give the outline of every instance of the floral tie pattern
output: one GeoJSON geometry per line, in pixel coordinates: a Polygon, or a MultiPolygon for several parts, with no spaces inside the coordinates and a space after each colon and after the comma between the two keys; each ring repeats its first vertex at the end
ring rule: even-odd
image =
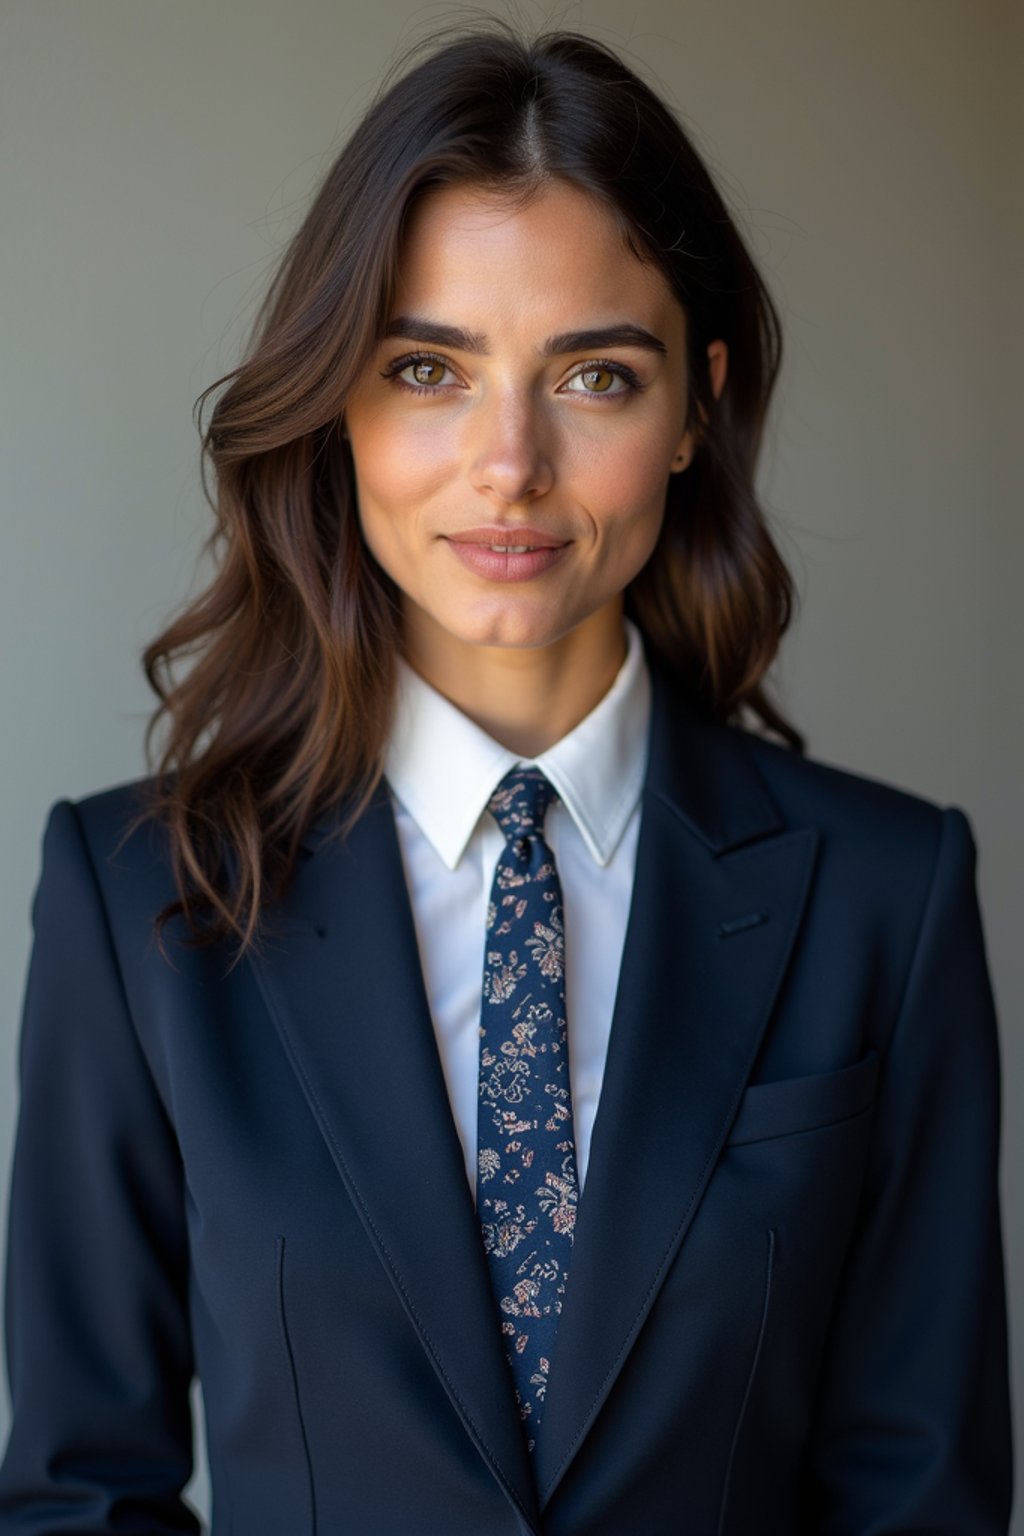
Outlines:
{"type": "Polygon", "coordinates": [[[578,1193],[566,1026],[562,893],[553,855],[543,835],[545,813],[556,792],[539,768],[517,768],[506,774],[487,805],[508,840],[497,862],[488,909],[480,1035],[477,1174],[477,1207],[518,1404],[530,1452],[535,1446],[573,1241],[578,1193]]]}

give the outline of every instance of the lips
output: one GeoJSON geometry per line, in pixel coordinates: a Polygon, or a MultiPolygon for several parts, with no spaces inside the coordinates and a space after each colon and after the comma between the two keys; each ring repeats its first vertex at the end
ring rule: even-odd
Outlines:
{"type": "Polygon", "coordinates": [[[545,549],[558,548],[571,541],[559,539],[550,532],[529,527],[492,525],[446,535],[449,542],[516,549],[525,546],[530,549],[545,549]]]}
{"type": "Polygon", "coordinates": [[[532,528],[500,528],[500,530],[473,528],[473,539],[463,535],[447,539],[448,548],[465,567],[488,582],[530,582],[567,558],[569,544],[551,544],[551,535],[542,535],[532,528]],[[527,545],[528,539],[545,538],[545,544],[527,545]]]}

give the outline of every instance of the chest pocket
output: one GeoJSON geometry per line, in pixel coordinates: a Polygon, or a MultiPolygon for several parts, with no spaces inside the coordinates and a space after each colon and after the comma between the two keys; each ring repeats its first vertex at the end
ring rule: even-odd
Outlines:
{"type": "Polygon", "coordinates": [[[873,1102],[880,1063],[878,1052],[873,1050],[858,1061],[846,1067],[832,1071],[752,1085],[743,1096],[726,1145],[731,1146],[818,1129],[857,1115],[867,1109],[873,1102]]]}

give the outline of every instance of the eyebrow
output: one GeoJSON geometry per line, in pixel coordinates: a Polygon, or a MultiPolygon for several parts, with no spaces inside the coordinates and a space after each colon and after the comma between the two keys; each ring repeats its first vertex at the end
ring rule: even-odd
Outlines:
{"type": "MultiPolygon", "coordinates": [[[[562,332],[548,337],[540,350],[542,354],[548,356],[620,346],[631,346],[667,355],[667,348],[664,342],[642,326],[626,322],[611,326],[562,332]]],[[[388,322],[383,333],[384,338],[399,337],[430,345],[436,345],[477,354],[487,354],[490,350],[488,336],[425,318],[401,315],[388,322]]]]}

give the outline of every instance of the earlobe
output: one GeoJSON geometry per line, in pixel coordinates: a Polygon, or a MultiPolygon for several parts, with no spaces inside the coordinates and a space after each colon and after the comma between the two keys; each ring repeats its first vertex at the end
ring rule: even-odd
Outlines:
{"type": "Polygon", "coordinates": [[[720,398],[725,385],[728,369],[728,344],[723,340],[717,339],[708,345],[709,371],[713,395],[716,400],[720,398]]]}
{"type": "MultiPolygon", "coordinates": [[[[728,363],[728,346],[723,340],[717,339],[708,345],[709,373],[713,396],[716,400],[720,398],[726,382],[728,363]]],[[[688,430],[681,440],[672,461],[671,473],[680,473],[688,467],[692,459],[695,448],[692,432],[688,430]]],[[[699,400],[697,408],[702,427],[707,425],[707,414],[699,400]]],[[[695,441],[699,442],[700,434],[695,441]]]]}

